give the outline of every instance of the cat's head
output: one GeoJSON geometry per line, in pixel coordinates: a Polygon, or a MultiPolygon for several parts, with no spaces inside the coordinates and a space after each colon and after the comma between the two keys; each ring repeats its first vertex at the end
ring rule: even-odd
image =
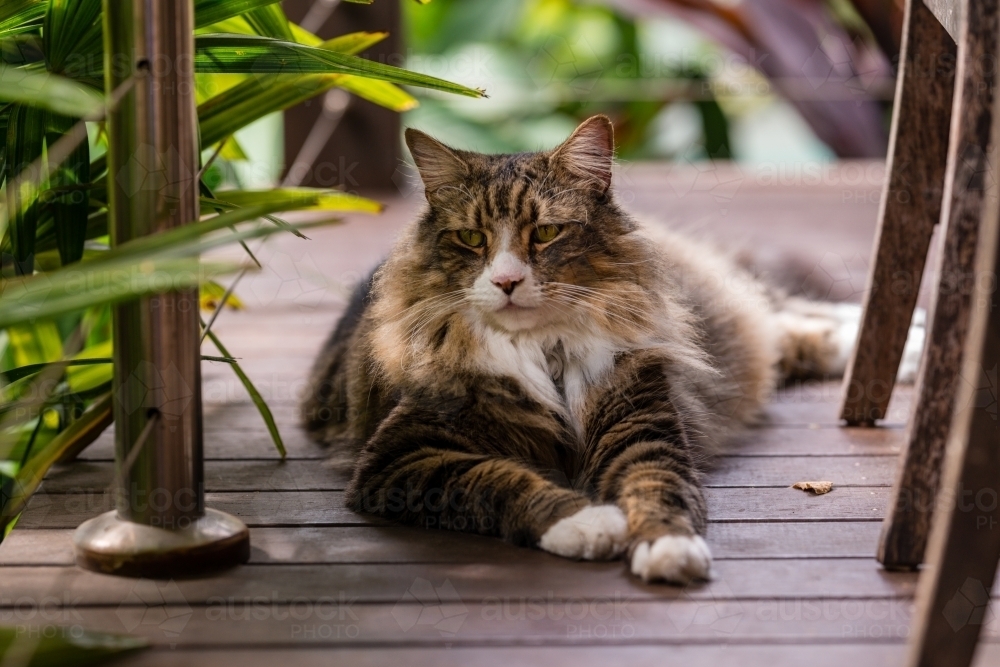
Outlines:
{"type": "Polygon", "coordinates": [[[609,118],[597,115],[582,123],[565,142],[549,152],[488,155],[452,149],[416,130],[406,130],[406,140],[424,184],[428,207],[416,235],[423,285],[436,284],[442,303],[460,304],[492,327],[512,332],[541,327],[580,317],[606,318],[615,308],[609,303],[622,301],[621,282],[634,284],[636,267],[642,260],[635,243],[624,240],[635,225],[612,201],[613,130],[609,118]]]}

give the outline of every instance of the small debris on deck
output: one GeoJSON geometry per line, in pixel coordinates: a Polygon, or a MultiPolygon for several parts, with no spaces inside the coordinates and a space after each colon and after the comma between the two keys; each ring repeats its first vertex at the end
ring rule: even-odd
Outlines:
{"type": "Polygon", "coordinates": [[[830,492],[833,488],[833,482],[829,481],[801,481],[793,485],[792,488],[799,489],[817,495],[822,495],[830,492]]]}

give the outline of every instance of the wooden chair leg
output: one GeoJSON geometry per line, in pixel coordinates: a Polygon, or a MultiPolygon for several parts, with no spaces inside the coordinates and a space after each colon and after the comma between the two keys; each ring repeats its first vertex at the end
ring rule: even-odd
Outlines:
{"type": "Polygon", "coordinates": [[[939,221],[947,155],[953,91],[956,43],[921,0],[907,0],[900,66],[889,149],[887,186],[881,201],[878,228],[859,335],[845,376],[841,418],[853,425],[870,424],[884,417],[904,347],[934,226],[939,221]]]}
{"type": "Polygon", "coordinates": [[[916,400],[910,419],[902,468],[893,491],[880,542],[878,558],[889,569],[913,569],[922,562],[940,478],[941,463],[951,421],[971,308],[973,271],[987,178],[996,178],[990,175],[987,154],[993,120],[994,69],[983,67],[997,52],[997,2],[970,2],[960,33],[951,133],[944,194],[943,236],[936,274],[938,278],[929,315],[927,341],[916,387],[916,400]]]}
{"type": "Polygon", "coordinates": [[[997,370],[1000,359],[1000,299],[990,280],[1000,274],[1000,216],[994,196],[981,230],[976,274],[985,284],[977,288],[962,368],[965,383],[957,399],[957,407],[945,455],[941,497],[950,500],[936,511],[927,552],[927,562],[919,583],[907,665],[911,667],[966,667],[971,663],[981,628],[988,619],[986,606],[1000,559],[1000,504],[997,499],[1000,483],[1000,423],[997,416],[997,370]]]}

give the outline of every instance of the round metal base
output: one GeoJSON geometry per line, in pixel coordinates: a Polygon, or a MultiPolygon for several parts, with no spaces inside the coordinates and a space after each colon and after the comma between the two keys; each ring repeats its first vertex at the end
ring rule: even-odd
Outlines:
{"type": "Polygon", "coordinates": [[[194,574],[231,567],[248,561],[250,553],[249,531],[239,519],[218,510],[206,509],[204,516],[194,521],[187,528],[172,530],[153,527],[120,519],[114,510],[84,522],[78,527],[73,538],[77,564],[84,568],[101,572],[126,576],[160,578],[194,574]]]}

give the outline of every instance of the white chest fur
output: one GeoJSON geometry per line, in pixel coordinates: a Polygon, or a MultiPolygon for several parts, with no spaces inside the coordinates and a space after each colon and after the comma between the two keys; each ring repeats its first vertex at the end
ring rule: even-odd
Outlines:
{"type": "Polygon", "coordinates": [[[485,328],[480,332],[481,352],[477,360],[482,370],[493,374],[511,377],[518,381],[528,394],[565,418],[582,441],[584,421],[588,396],[593,388],[603,384],[614,364],[615,355],[623,347],[606,338],[588,333],[574,333],[557,337],[526,332],[512,334],[485,328]]]}

